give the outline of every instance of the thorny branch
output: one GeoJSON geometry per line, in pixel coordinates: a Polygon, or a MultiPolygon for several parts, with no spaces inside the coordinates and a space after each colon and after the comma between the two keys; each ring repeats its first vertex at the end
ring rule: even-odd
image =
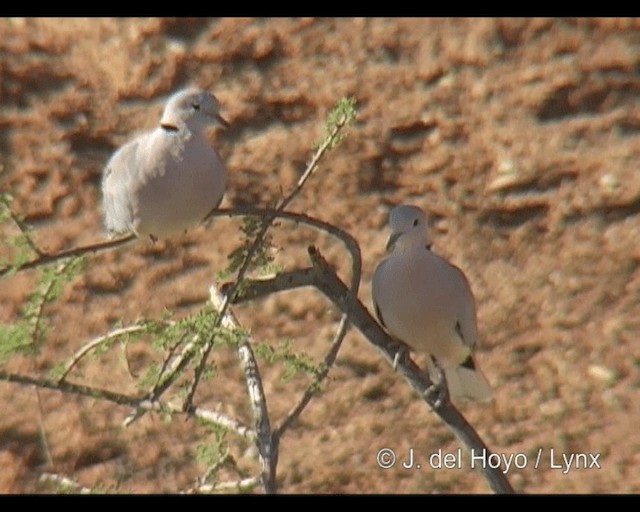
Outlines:
{"type": "Polygon", "coordinates": [[[81,256],[90,253],[96,253],[115,248],[126,244],[133,241],[137,240],[136,235],[131,234],[121,238],[78,247],[56,253],[46,253],[39,249],[37,251],[39,256],[16,267],[10,265],[0,269],[0,278],[5,275],[13,271],[17,272],[25,270],[32,269],[65,259],[77,256],[81,256]]]}
{"type": "Polygon", "coordinates": [[[164,412],[196,417],[209,422],[214,423],[235,432],[243,438],[256,439],[255,431],[232,418],[217,412],[193,406],[187,412],[183,411],[181,406],[171,403],[164,403],[157,401],[151,401],[144,397],[132,396],[104,389],[72,383],[68,381],[61,381],[56,379],[38,378],[20,374],[16,374],[0,370],[0,380],[26,386],[52,390],[111,402],[116,404],[149,411],[164,412]]]}
{"type": "MultiPolygon", "coordinates": [[[[277,438],[271,436],[267,405],[261,383],[258,367],[250,343],[242,343],[239,349],[240,358],[244,369],[252,405],[256,430],[259,434],[257,443],[261,461],[264,488],[267,493],[276,492],[276,475],[278,452],[277,438]],[[253,401],[260,401],[259,405],[253,401]]],[[[244,261],[237,272],[235,280],[227,290],[218,309],[219,315],[214,330],[226,316],[229,305],[243,281],[246,274],[258,249],[263,243],[267,232],[273,223],[278,213],[283,211],[295,198],[318,167],[318,163],[330,148],[334,147],[340,137],[342,130],[353,120],[353,109],[349,115],[345,114],[334,120],[329,132],[316,152],[292,191],[280,201],[274,212],[263,218],[261,227],[247,251],[244,261]]],[[[207,341],[202,349],[201,358],[195,370],[193,380],[184,403],[185,410],[190,407],[199,382],[203,374],[214,343],[213,334],[207,341]]]]}
{"type": "MultiPolygon", "coordinates": [[[[330,132],[319,147],[292,191],[279,202],[274,212],[270,213],[263,217],[261,227],[247,251],[245,258],[237,273],[235,280],[227,290],[219,310],[220,318],[224,317],[230,302],[240,286],[258,248],[263,244],[265,236],[279,213],[283,211],[293,201],[316,170],[319,162],[329,149],[333,147],[339,139],[341,132],[353,119],[344,114],[331,128],[330,132]]],[[[213,346],[213,336],[207,342],[203,348],[200,361],[195,371],[194,378],[185,401],[185,408],[191,403],[197,387],[205,368],[207,360],[213,346]]]]}
{"type": "MultiPolygon", "coordinates": [[[[263,210],[250,208],[236,208],[232,210],[220,210],[215,212],[210,216],[261,215],[273,215],[277,218],[285,219],[309,226],[331,234],[342,242],[351,255],[351,292],[356,295],[360,284],[362,263],[361,253],[359,245],[352,235],[336,226],[305,215],[291,212],[279,212],[275,210],[263,210]]],[[[276,452],[280,439],[291,425],[300,415],[316,393],[320,385],[324,380],[332,367],[350,325],[347,315],[343,314],[333,341],[330,348],[324,358],[320,371],[309,385],[297,403],[272,433],[272,439],[276,452]]],[[[254,282],[254,286],[236,293],[236,297],[240,294],[243,301],[253,299],[273,293],[279,289],[290,289],[312,285],[314,277],[313,268],[290,272],[275,277],[269,280],[254,282]]],[[[228,289],[230,285],[226,284],[221,287],[221,291],[229,296],[228,289]]]]}

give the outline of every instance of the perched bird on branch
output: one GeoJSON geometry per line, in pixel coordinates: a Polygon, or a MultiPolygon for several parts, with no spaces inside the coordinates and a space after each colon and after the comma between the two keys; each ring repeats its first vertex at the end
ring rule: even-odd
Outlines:
{"type": "Polygon", "coordinates": [[[225,167],[218,154],[210,145],[205,136],[206,126],[213,125],[227,127],[228,123],[220,114],[220,106],[216,98],[208,91],[196,88],[186,88],[171,96],[166,105],[158,127],[132,140],[117,150],[106,166],[102,182],[105,226],[110,235],[132,232],[139,236],[149,236],[154,239],[180,233],[202,221],[210,211],[219,206],[225,191],[225,167]]]}
{"type": "Polygon", "coordinates": [[[478,341],[475,301],[468,280],[460,269],[430,250],[427,244],[428,225],[426,214],[416,206],[402,205],[391,209],[389,220],[391,233],[387,246],[388,254],[378,265],[375,271],[372,284],[372,294],[376,313],[380,322],[393,337],[404,344],[411,350],[428,356],[428,369],[432,381],[438,383],[438,369],[442,370],[451,396],[483,401],[491,398],[490,386],[473,359],[472,352],[478,341]]]}

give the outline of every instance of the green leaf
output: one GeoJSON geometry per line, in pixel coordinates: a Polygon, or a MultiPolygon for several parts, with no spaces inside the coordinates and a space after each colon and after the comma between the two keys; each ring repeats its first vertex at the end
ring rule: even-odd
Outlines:
{"type": "Polygon", "coordinates": [[[357,116],[356,101],[355,97],[349,97],[340,99],[329,113],[324,128],[323,139],[315,144],[315,150],[324,144],[327,140],[332,139],[328,149],[333,149],[343,140],[345,133],[345,128],[351,125],[357,116]]]}
{"type": "Polygon", "coordinates": [[[21,322],[12,325],[0,324],[0,363],[4,362],[10,357],[18,353],[30,352],[32,346],[31,341],[30,332],[27,325],[21,322]]]}

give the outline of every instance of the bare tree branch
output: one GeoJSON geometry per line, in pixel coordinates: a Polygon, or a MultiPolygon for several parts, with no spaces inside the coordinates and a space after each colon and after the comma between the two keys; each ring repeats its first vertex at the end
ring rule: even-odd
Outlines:
{"type": "Polygon", "coordinates": [[[59,378],[59,381],[63,381],[75,366],[90,352],[102,344],[120,336],[136,332],[144,331],[145,327],[141,325],[134,325],[123,328],[118,328],[102,336],[93,339],[86,343],[76,351],[68,362],[59,378]]]}
{"type": "Polygon", "coordinates": [[[39,250],[37,251],[40,255],[36,258],[20,265],[14,268],[10,265],[0,269],[0,277],[13,271],[17,272],[24,270],[36,268],[45,265],[64,259],[77,256],[81,256],[90,253],[96,253],[100,252],[124,245],[137,239],[136,235],[132,234],[119,239],[102,242],[79,247],[57,253],[49,254],[39,250]]]}
{"type": "MultiPolygon", "coordinates": [[[[351,291],[357,295],[361,277],[362,259],[359,245],[352,235],[336,226],[303,214],[282,211],[258,209],[247,207],[241,207],[230,210],[217,210],[211,213],[210,217],[218,216],[255,215],[271,215],[315,228],[328,233],[342,241],[351,256],[351,291]]],[[[273,431],[273,438],[276,443],[293,422],[297,419],[313,397],[322,381],[325,379],[334,363],[349,326],[348,316],[343,314],[337,333],[331,346],[323,361],[323,366],[321,371],[305,391],[300,400],[282,421],[280,425],[273,431]]],[[[267,280],[257,280],[251,281],[251,286],[238,292],[242,297],[236,297],[235,302],[253,300],[280,291],[314,285],[315,273],[313,267],[284,273],[267,280]]],[[[231,282],[221,286],[221,291],[228,295],[231,282]]]]}
{"type": "MultiPolygon", "coordinates": [[[[327,233],[340,240],[348,251],[351,257],[352,273],[351,278],[350,287],[356,294],[359,288],[362,265],[361,251],[357,240],[348,232],[334,225],[316,218],[299,213],[288,211],[281,211],[265,208],[243,207],[235,207],[231,209],[221,209],[215,210],[209,214],[208,218],[226,216],[230,217],[241,216],[269,216],[273,215],[274,219],[282,219],[305,225],[327,233]]],[[[296,279],[305,280],[301,276],[296,279]]],[[[303,283],[299,286],[305,286],[303,283]]]]}
{"type": "Polygon", "coordinates": [[[181,406],[174,404],[148,400],[145,396],[137,397],[98,388],[76,384],[66,381],[61,381],[11,373],[0,370],[0,380],[26,386],[52,390],[102,400],[137,409],[143,409],[147,411],[167,412],[173,414],[184,414],[188,416],[193,416],[218,425],[233,431],[244,438],[255,439],[256,435],[255,431],[247,427],[238,421],[220,413],[193,406],[187,411],[183,411],[181,406]]]}
{"type": "MultiPolygon", "coordinates": [[[[256,428],[257,436],[257,444],[262,471],[262,480],[266,493],[276,493],[277,450],[272,442],[271,429],[266,399],[259,371],[248,335],[244,336],[238,347],[238,353],[243,368],[256,428]]],[[[227,311],[222,318],[222,326],[234,330],[238,328],[239,324],[231,311],[227,311]]],[[[216,309],[225,303],[225,298],[214,286],[210,286],[210,298],[216,309]]]]}
{"type": "MultiPolygon", "coordinates": [[[[255,300],[282,291],[314,285],[316,279],[313,268],[309,267],[310,268],[300,269],[279,274],[272,278],[261,280],[247,280],[252,286],[240,290],[233,302],[237,303],[255,300]]],[[[226,293],[230,287],[232,283],[224,283],[220,288],[221,293],[226,293]]]]}

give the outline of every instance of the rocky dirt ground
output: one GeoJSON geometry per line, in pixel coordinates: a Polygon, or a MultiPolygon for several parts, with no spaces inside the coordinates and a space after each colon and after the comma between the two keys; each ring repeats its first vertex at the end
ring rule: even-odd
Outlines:
{"type": "MultiPolygon", "coordinates": [[[[294,184],[322,133],[324,118],[339,97],[355,96],[359,108],[357,123],[291,207],[350,231],[361,244],[364,264],[360,298],[370,307],[370,278],[386,241],[386,218],[391,205],[410,201],[430,211],[433,222],[433,248],[466,270],[477,299],[481,345],[477,359],[496,391],[491,404],[461,403],[462,412],[495,453],[528,459],[525,468],[511,468],[507,476],[519,493],[640,493],[640,93],[640,22],[626,19],[195,19],[4,19],[0,21],[0,140],[2,189],[14,195],[13,211],[24,216],[39,247],[54,252],[103,240],[99,188],[102,169],[111,152],[133,134],[156,124],[166,96],[187,83],[199,83],[216,93],[232,128],[210,134],[230,170],[225,205],[271,204],[294,184]],[[600,467],[557,469],[563,454],[597,454],[600,467]],[[533,467],[539,449],[543,451],[538,469],[533,467]]],[[[458,469],[380,469],[375,460],[379,449],[392,448],[403,461],[411,450],[422,459],[435,452],[457,453],[458,441],[357,331],[351,330],[324,387],[282,442],[278,470],[280,491],[290,493],[485,493],[490,489],[465,458],[458,469]]],[[[65,475],[82,485],[109,492],[176,492],[192,488],[207,468],[196,460],[197,445],[213,437],[203,426],[178,418],[169,423],[151,413],[125,430],[121,422],[131,412],[123,406],[0,382],[0,492],[51,492],[37,482],[43,472],[65,475]]],[[[147,240],[91,257],[87,269],[65,288],[58,302],[44,310],[52,328],[38,354],[5,362],[5,369],[41,375],[91,338],[143,318],[160,318],[166,308],[180,317],[201,307],[228,253],[239,243],[239,219],[219,218],[180,237],[153,245],[147,240]]],[[[332,338],[337,314],[314,290],[298,290],[234,308],[256,339],[274,344],[290,339],[292,349],[320,360],[332,338]]],[[[158,356],[147,340],[129,346],[126,357],[117,348],[85,362],[71,380],[133,393],[136,380],[158,356]]],[[[217,372],[197,394],[197,404],[252,422],[235,353],[222,349],[213,357],[217,372]]],[[[337,242],[301,227],[283,224],[274,231],[278,262],[289,268],[307,264],[305,247],[315,243],[334,264],[347,268],[347,257],[337,242]]],[[[284,383],[282,365],[262,365],[273,422],[284,416],[309,381],[302,374],[284,383]]],[[[28,270],[0,281],[0,322],[14,322],[39,273],[28,270]]],[[[228,436],[237,471],[226,466],[219,478],[232,479],[257,474],[250,443],[228,436]]],[[[5,226],[4,239],[16,233],[5,226]]]]}

